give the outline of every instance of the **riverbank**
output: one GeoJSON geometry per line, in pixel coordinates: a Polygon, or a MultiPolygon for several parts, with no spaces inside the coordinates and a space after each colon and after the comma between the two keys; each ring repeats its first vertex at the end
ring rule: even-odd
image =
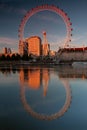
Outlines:
{"type": "Polygon", "coordinates": [[[51,66],[64,65],[72,65],[71,62],[67,62],[63,63],[62,61],[62,63],[48,62],[37,62],[23,61],[0,61],[0,67],[4,66],[2,67],[6,66],[4,67],[8,66],[6,67],[13,66],[51,66]]]}

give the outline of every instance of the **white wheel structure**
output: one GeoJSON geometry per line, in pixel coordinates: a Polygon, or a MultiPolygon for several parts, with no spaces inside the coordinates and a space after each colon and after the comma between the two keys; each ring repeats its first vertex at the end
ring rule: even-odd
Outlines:
{"type": "Polygon", "coordinates": [[[66,93],[66,99],[64,104],[61,109],[57,112],[53,114],[49,115],[39,113],[35,112],[27,102],[25,94],[25,88],[26,90],[25,86],[21,85],[20,88],[20,95],[21,101],[26,111],[34,117],[41,120],[52,120],[60,117],[64,115],[65,111],[66,113],[67,111],[70,106],[72,97],[71,96],[71,91],[69,83],[65,80],[62,81],[62,82],[64,86],[66,93]]]}
{"type": "Polygon", "coordinates": [[[33,8],[27,12],[21,21],[20,25],[19,26],[18,34],[19,40],[19,44],[23,44],[24,34],[24,28],[27,22],[30,18],[30,17],[39,12],[42,11],[46,10],[51,11],[56,13],[60,16],[61,16],[66,26],[66,36],[64,40],[64,43],[62,43],[66,46],[70,44],[68,44],[71,40],[72,33],[71,33],[73,29],[71,28],[72,22],[71,24],[70,19],[66,13],[61,9],[60,8],[53,5],[40,5],[42,6],[38,6],[34,8],[33,8]]]}

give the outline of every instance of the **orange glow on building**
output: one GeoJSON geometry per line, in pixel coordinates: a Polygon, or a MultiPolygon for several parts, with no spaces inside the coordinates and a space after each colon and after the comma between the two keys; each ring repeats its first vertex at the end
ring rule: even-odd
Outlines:
{"type": "Polygon", "coordinates": [[[28,42],[28,54],[32,54],[36,56],[40,56],[41,54],[41,41],[40,37],[36,36],[33,36],[31,37],[27,39],[26,38],[26,42],[28,42]]]}
{"type": "Polygon", "coordinates": [[[56,52],[52,50],[50,50],[50,56],[55,56],[56,54],[56,52]]]}
{"type": "Polygon", "coordinates": [[[42,55],[45,56],[49,55],[50,47],[50,45],[49,45],[47,40],[46,33],[47,32],[43,31],[43,38],[42,51],[42,55]]]}
{"type": "Polygon", "coordinates": [[[50,47],[50,45],[46,43],[47,44],[42,44],[42,55],[45,56],[49,55],[50,47]]]}

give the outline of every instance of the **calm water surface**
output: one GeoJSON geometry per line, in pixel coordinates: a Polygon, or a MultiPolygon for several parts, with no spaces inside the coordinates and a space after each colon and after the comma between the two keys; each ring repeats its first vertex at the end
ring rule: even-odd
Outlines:
{"type": "Polygon", "coordinates": [[[48,67],[44,67],[38,66],[40,67],[22,66],[18,66],[0,67],[0,130],[53,130],[87,130],[87,65],[82,65],[84,66],[64,66],[48,67]]]}

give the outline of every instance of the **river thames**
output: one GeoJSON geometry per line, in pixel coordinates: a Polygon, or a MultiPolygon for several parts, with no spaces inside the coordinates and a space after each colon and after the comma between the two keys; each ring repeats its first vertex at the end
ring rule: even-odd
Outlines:
{"type": "Polygon", "coordinates": [[[21,66],[23,65],[17,66],[8,66],[0,67],[0,130],[53,130],[87,130],[87,65],[83,64],[84,65],[77,65],[69,66],[65,65],[57,66],[26,66],[28,65],[21,66]]]}

